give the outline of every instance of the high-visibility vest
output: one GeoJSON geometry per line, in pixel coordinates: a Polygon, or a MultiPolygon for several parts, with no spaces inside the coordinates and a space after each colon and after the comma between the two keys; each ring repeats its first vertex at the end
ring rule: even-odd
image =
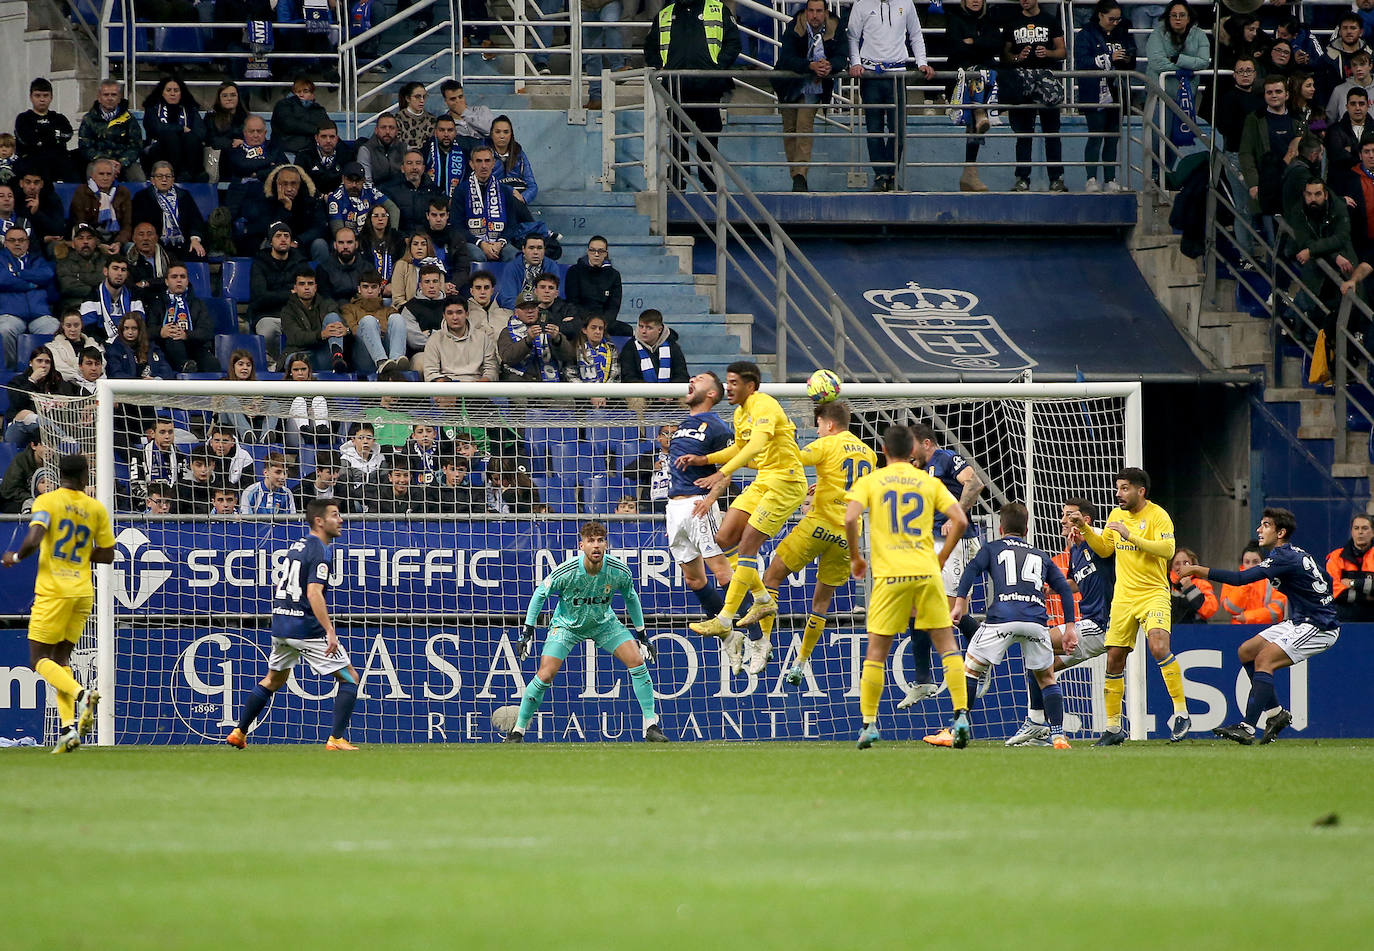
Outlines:
{"type": "MultiPolygon", "coordinates": [[[[703,26],[709,54],[713,63],[718,63],[723,43],[724,29],[724,6],[721,0],[705,0],[703,12],[703,26]]],[[[662,8],[658,16],[658,30],[659,48],[662,62],[666,67],[671,35],[671,27],[675,3],[669,3],[662,8]]]]}

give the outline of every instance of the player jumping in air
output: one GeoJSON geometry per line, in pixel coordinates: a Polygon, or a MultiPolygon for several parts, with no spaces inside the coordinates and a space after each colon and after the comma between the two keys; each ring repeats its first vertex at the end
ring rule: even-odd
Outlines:
{"type": "MultiPolygon", "coordinates": [[[[850,560],[844,525],[846,507],[845,494],[859,478],[874,470],[877,460],[876,453],[848,430],[851,414],[845,402],[834,401],[817,406],[814,413],[819,437],[800,451],[803,464],[814,466],[818,478],[810,512],[783,538],[764,576],[764,586],[775,603],[782,583],[788,574],[800,571],[813,562],[818,562],[811,612],[807,619],[802,644],[795,663],[784,677],[793,686],[802,682],[809,659],[822,634],[835,590],[850,580],[850,560]]],[[[760,673],[767,664],[768,654],[756,649],[750,659],[749,673],[760,673]]]]}
{"type": "MultiPolygon", "coordinates": [[[[999,511],[1001,538],[981,548],[963,571],[951,617],[956,621],[967,613],[969,592],[979,575],[987,575],[992,586],[987,617],[966,649],[965,661],[970,707],[976,700],[976,686],[982,674],[999,663],[1013,642],[1020,643],[1026,669],[1034,676],[1042,691],[1052,745],[1057,749],[1071,748],[1063,733],[1063,697],[1054,675],[1055,658],[1048,627],[1044,590],[1046,584],[1060,597],[1064,607],[1063,645],[1070,650],[1077,646],[1073,592],[1067,579],[1050,557],[1026,542],[1030,514],[1023,503],[1008,503],[999,511]]],[[[952,746],[951,731],[944,730],[925,741],[933,745],[952,746]]]]}
{"type": "Polygon", "coordinates": [[[1108,747],[1126,742],[1122,712],[1126,658],[1135,646],[1139,629],[1145,629],[1150,652],[1157,662],[1175,709],[1170,722],[1170,742],[1183,740],[1192,724],[1186,708],[1181,668],[1170,649],[1171,609],[1168,567],[1175,550],[1174,527],[1166,510],[1147,499],[1151,480],[1142,468],[1122,468],[1116,479],[1117,507],[1110,512],[1105,530],[1100,533],[1080,516],[1071,519],[1092,551],[1104,558],[1115,555],[1117,583],[1114,590],[1106,639],[1107,659],[1104,693],[1107,728],[1095,745],[1108,747]]]}
{"type": "Polygon", "coordinates": [[[358,749],[345,738],[358,693],[358,676],[339,640],[324,599],[331,568],[330,543],[342,534],[343,518],[336,500],[316,498],[306,504],[305,514],[310,533],[289,548],[276,581],[272,610],[272,651],[268,661],[268,672],[256,686],[246,701],[237,726],[226,738],[226,743],[238,749],[246,749],[248,733],[254,721],[271,702],[273,694],[286,683],[292,670],[303,658],[319,676],[333,676],[338,681],[331,732],[325,746],[329,751],[354,751],[358,749]]]}
{"type": "Polygon", "coordinates": [[[912,618],[919,629],[927,631],[940,654],[955,713],[951,729],[951,746],[965,748],[971,737],[963,659],[956,646],[940,571],[967,527],[967,517],[957,500],[940,481],[911,465],[914,439],[907,426],[890,426],[882,439],[887,465],[855,481],[846,498],[845,527],[853,577],[861,580],[869,569],[859,547],[860,519],[868,511],[874,575],[867,616],[867,648],[860,681],[860,705],[863,724],[858,741],[859,749],[869,748],[881,737],[875,721],[885,679],[885,665],[894,638],[906,630],[912,618]],[[934,548],[933,514],[942,511],[953,524],[937,556],[934,548]]]}
{"type": "Polygon", "coordinates": [[[523,634],[516,647],[521,661],[529,656],[540,612],[551,593],[558,595],[558,604],[551,619],[538,671],[526,687],[514,727],[506,735],[503,742],[523,742],[525,733],[568,654],[585,639],[591,639],[604,650],[615,655],[628,668],[633,689],[643,715],[644,739],[648,742],[669,742],[659,724],[647,662],[656,654],[646,635],[642,607],[627,564],[607,555],[607,533],[604,523],[593,521],[583,525],[579,534],[579,553],[561,564],[537,586],[527,609],[523,634]],[[611,598],[619,592],[635,630],[633,637],[615,615],[611,598]]]}
{"type": "Polygon", "coordinates": [[[34,502],[27,534],[17,551],[6,551],[0,558],[3,567],[12,567],[39,549],[40,555],[28,632],[31,668],[54,687],[61,731],[53,753],[60,754],[76,750],[91,731],[100,697],[93,687],[83,688],[74,676],[70,661],[71,653],[83,631],[93,603],[91,564],[112,564],[115,542],[108,513],[105,506],[85,493],[90,469],[83,454],[64,455],[59,462],[60,488],[40,495],[34,502]]]}
{"type": "MultiPolygon", "coordinates": [[[[1050,635],[1055,654],[1054,671],[1058,673],[1101,655],[1106,651],[1105,639],[1115,578],[1113,560],[1098,556],[1089,548],[1075,524],[1078,519],[1091,526],[1097,510],[1090,500],[1072,497],[1063,504],[1060,529],[1069,547],[1054,560],[1064,559],[1064,568],[1078,595],[1078,645],[1070,650],[1064,645],[1064,627],[1050,628],[1050,635]]],[[[1029,698],[1027,717],[1016,733],[1005,741],[1006,746],[1040,746],[1049,744],[1051,733],[1046,721],[1046,710],[1038,678],[1028,668],[1026,674],[1029,698]]]]}
{"type": "Polygon", "coordinates": [[[1214,734],[1247,746],[1254,743],[1259,720],[1266,711],[1279,708],[1268,720],[1259,742],[1270,743],[1292,722],[1291,714],[1278,703],[1273,680],[1274,671],[1305,662],[1332,647],[1341,634],[1331,591],[1331,580],[1318,560],[1290,543],[1297,526],[1294,514],[1283,508],[1265,508],[1257,529],[1258,543],[1269,552],[1259,565],[1240,571],[1196,565],[1185,567],[1180,574],[1217,580],[1225,584],[1244,585],[1266,578],[1287,596],[1291,617],[1268,627],[1239,646],[1238,655],[1252,683],[1243,722],[1213,729],[1214,734]]]}
{"type": "Polygon", "coordinates": [[[795,428],[776,399],[758,391],[761,377],[757,364],[741,360],[727,366],[726,397],[734,407],[734,444],[705,456],[685,456],[676,461],[678,466],[720,464],[718,472],[698,479],[696,484],[709,490],[695,505],[695,514],[706,515],[729,484],[732,472],[749,465],[758,471],[753,483],[732,502],[716,540],[728,558],[734,560],[734,573],[718,616],[689,625],[697,635],[725,637],[737,626],[743,628],[760,622],[763,636],[753,649],[767,657],[772,626],[778,610],[776,600],[765,590],[758,566],[758,553],[763,543],[776,534],[805,501],[808,487],[795,436],[795,428]],[[747,594],[753,593],[754,604],[736,626],[734,620],[747,594]]]}

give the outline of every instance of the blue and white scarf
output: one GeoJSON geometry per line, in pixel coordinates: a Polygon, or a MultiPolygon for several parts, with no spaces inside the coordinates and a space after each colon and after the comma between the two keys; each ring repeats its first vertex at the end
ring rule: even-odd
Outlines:
{"type": "MultiPolygon", "coordinates": [[[[818,62],[827,60],[824,49],[824,31],[814,33],[808,24],[807,30],[808,36],[808,62],[818,62]]],[[[819,78],[813,73],[804,84],[801,91],[804,101],[811,103],[818,102],[822,92],[822,84],[819,78]]]]}
{"type": "Polygon", "coordinates": [[[184,130],[187,126],[185,110],[180,104],[171,105],[161,101],[154,109],[157,121],[165,125],[170,125],[184,130]]]}
{"type": "MultiPolygon", "coordinates": [[[[532,341],[530,355],[520,364],[510,366],[523,375],[528,375],[531,370],[537,370],[540,381],[547,382],[560,382],[558,363],[547,333],[538,333],[532,341]]],[[[513,341],[520,342],[528,339],[528,328],[518,317],[512,316],[508,322],[508,331],[513,341]]]]}
{"type": "Polygon", "coordinates": [[[115,234],[121,229],[113,206],[117,185],[113,185],[106,191],[100,190],[93,178],[88,178],[87,186],[98,199],[99,203],[97,222],[97,229],[104,233],[105,237],[115,234]]]}
{"type": "Polygon", "coordinates": [[[372,250],[375,267],[378,272],[386,281],[390,281],[394,270],[394,263],[393,256],[390,252],[383,248],[372,250]]]}
{"type": "Polygon", "coordinates": [[[468,231],[479,240],[496,240],[500,238],[506,225],[507,214],[502,189],[495,173],[488,180],[485,190],[474,172],[467,177],[468,193],[467,207],[468,211],[468,231]]]}
{"type": "Polygon", "coordinates": [[[652,352],[636,339],[635,344],[639,354],[641,373],[645,382],[670,382],[672,360],[670,344],[666,336],[664,340],[657,348],[658,362],[657,370],[655,370],[652,352]]]}
{"type": "Polygon", "coordinates": [[[126,287],[121,288],[118,298],[112,296],[106,283],[102,281],[99,287],[97,300],[107,339],[112,341],[117,340],[119,331],[118,326],[123,316],[129,313],[132,305],[130,290],[126,287]]]}
{"type": "Polygon", "coordinates": [[[446,196],[453,198],[467,176],[466,159],[461,149],[456,146],[451,147],[446,154],[442,152],[436,140],[431,139],[426,160],[426,169],[446,196]]]}
{"type": "Polygon", "coordinates": [[[174,294],[169,294],[168,305],[163,318],[163,326],[180,327],[189,333],[192,329],[190,319],[189,308],[184,295],[174,294]]]}
{"type": "Polygon", "coordinates": [[[154,187],[153,192],[162,212],[162,240],[164,244],[179,248],[186,243],[178,222],[178,198],[175,187],[164,193],[154,187]]]}
{"type": "Polygon", "coordinates": [[[612,382],[612,369],[617,351],[609,341],[604,340],[599,344],[583,343],[578,349],[578,377],[582,382],[593,383],[612,382]]]}

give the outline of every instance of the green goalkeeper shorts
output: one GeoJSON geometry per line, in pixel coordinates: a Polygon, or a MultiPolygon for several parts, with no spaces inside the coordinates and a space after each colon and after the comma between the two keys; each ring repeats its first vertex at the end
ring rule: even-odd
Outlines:
{"type": "Polygon", "coordinates": [[[623,643],[633,639],[633,636],[623,624],[617,622],[613,624],[603,624],[590,628],[550,627],[543,651],[543,656],[552,656],[564,661],[573,649],[584,640],[591,638],[604,652],[613,653],[623,643]]]}

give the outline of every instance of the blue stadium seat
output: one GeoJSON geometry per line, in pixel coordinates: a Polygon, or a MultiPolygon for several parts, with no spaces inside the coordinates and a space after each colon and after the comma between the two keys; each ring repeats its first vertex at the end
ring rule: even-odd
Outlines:
{"type": "Polygon", "coordinates": [[[322,381],[337,381],[352,382],[357,380],[356,374],[352,373],[341,373],[330,371],[316,371],[315,374],[316,379],[322,381]]]}
{"type": "Polygon", "coordinates": [[[234,302],[221,298],[208,296],[200,298],[214,320],[216,334],[226,334],[230,335],[239,333],[239,321],[234,302]]]}
{"type": "Polygon", "coordinates": [[[21,447],[7,442],[0,442],[0,473],[7,469],[15,457],[21,451],[21,447]]]}
{"type": "Polygon", "coordinates": [[[31,356],[34,350],[48,343],[54,338],[55,334],[26,334],[20,335],[17,344],[17,368],[22,370],[27,367],[31,356]]]}
{"type": "Polygon", "coordinates": [[[567,486],[560,486],[541,493],[541,498],[550,508],[551,512],[556,514],[575,515],[581,511],[577,501],[575,487],[567,486]]]}
{"type": "Polygon", "coordinates": [[[72,200],[78,188],[83,186],[76,183],[70,183],[58,182],[53,185],[55,193],[62,203],[64,216],[69,215],[72,200]]]}
{"type": "Polygon", "coordinates": [[[224,378],[224,374],[217,372],[210,372],[200,371],[202,372],[182,373],[178,373],[178,379],[187,380],[220,380],[224,378]]]}
{"type": "Polygon", "coordinates": [[[221,297],[238,302],[247,302],[251,295],[251,258],[237,257],[228,259],[222,264],[221,281],[221,297]]]}
{"type": "MultiPolygon", "coordinates": [[[[204,217],[208,220],[211,214],[219,205],[219,197],[218,186],[204,183],[179,183],[191,196],[204,217]]],[[[190,31],[198,34],[200,30],[192,28],[190,31]]]]}
{"type": "Polygon", "coordinates": [[[581,484],[581,501],[584,508],[591,514],[612,514],[621,496],[637,494],[635,488],[623,479],[602,474],[598,474],[586,478],[581,484]]]}
{"type": "Polygon", "coordinates": [[[598,459],[587,444],[575,440],[571,441],[550,443],[549,450],[551,471],[558,474],[562,480],[570,484],[580,483],[584,478],[592,475],[607,473],[604,457],[598,459]]]}
{"type": "Polygon", "coordinates": [[[185,263],[190,282],[190,286],[195,296],[203,300],[209,300],[213,295],[208,263],[191,261],[185,263]]]}
{"type": "Polygon", "coordinates": [[[263,375],[267,365],[265,343],[264,338],[259,334],[217,334],[215,340],[216,355],[221,365],[227,371],[230,365],[229,356],[236,349],[247,349],[253,356],[255,367],[258,371],[259,377],[265,379],[263,375]]]}
{"type": "Polygon", "coordinates": [[[655,445],[652,441],[639,438],[620,440],[615,446],[615,454],[619,467],[623,468],[638,457],[654,450],[655,445]]]}

